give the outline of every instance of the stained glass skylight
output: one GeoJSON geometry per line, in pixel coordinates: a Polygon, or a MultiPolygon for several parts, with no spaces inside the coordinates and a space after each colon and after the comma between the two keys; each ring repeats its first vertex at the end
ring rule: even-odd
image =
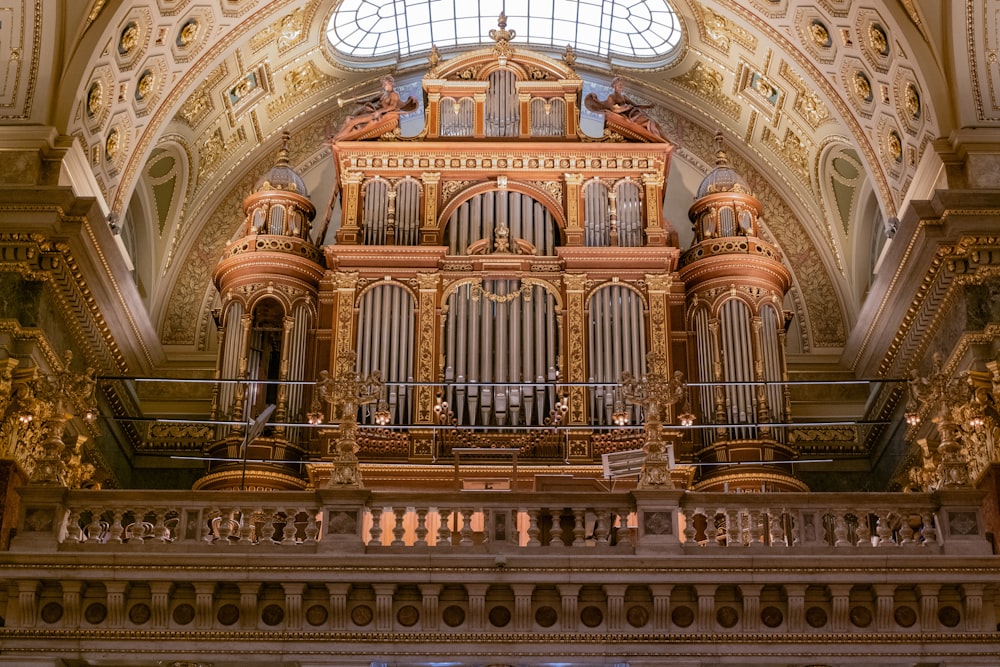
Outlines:
{"type": "Polygon", "coordinates": [[[511,0],[502,3],[491,0],[344,0],[331,18],[327,28],[327,36],[337,51],[352,59],[373,58],[398,53],[403,57],[429,50],[433,43],[440,48],[460,45],[491,44],[487,33],[495,27],[501,8],[506,12],[508,28],[517,31],[516,43],[561,49],[570,44],[578,51],[604,57],[614,55],[643,60],[668,56],[681,41],[681,28],[678,16],[665,0],[511,0]]]}

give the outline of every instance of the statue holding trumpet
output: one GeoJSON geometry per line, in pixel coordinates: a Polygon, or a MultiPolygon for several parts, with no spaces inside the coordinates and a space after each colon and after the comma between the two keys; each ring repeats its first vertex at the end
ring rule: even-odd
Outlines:
{"type": "Polygon", "coordinates": [[[361,96],[357,98],[342,100],[338,99],[338,104],[342,105],[347,102],[357,102],[357,110],[346,118],[340,129],[333,137],[334,141],[350,140],[361,137],[367,129],[388,119],[390,114],[394,114],[393,119],[398,121],[398,114],[412,111],[417,108],[418,103],[412,96],[402,101],[399,94],[394,90],[394,80],[392,76],[386,75],[381,79],[382,91],[380,95],[372,97],[361,96]]]}

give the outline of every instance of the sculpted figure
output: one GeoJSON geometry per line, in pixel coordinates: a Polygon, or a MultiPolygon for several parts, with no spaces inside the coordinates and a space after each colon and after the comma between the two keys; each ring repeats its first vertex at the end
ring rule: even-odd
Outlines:
{"type": "Polygon", "coordinates": [[[604,100],[598,99],[594,93],[589,93],[585,99],[585,105],[590,111],[614,114],[627,124],[636,126],[653,140],[660,141],[665,141],[658,125],[647,115],[646,110],[654,106],[640,104],[630,99],[623,91],[623,81],[617,76],[612,83],[613,92],[604,100]]]}
{"type": "Polygon", "coordinates": [[[407,112],[415,110],[418,102],[410,96],[403,102],[394,88],[394,77],[386,75],[381,81],[383,92],[378,96],[359,103],[359,108],[357,112],[347,117],[340,129],[334,137],[334,140],[339,140],[358,133],[369,126],[378,122],[386,115],[392,112],[407,112]]]}

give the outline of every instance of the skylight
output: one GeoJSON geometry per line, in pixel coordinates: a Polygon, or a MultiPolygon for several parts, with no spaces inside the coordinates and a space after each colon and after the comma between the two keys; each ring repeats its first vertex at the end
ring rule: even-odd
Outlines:
{"type": "Polygon", "coordinates": [[[509,29],[518,32],[514,43],[562,49],[569,43],[578,51],[604,57],[614,55],[638,59],[661,58],[670,54],[681,40],[681,29],[678,17],[666,0],[529,0],[507,0],[503,3],[490,0],[344,0],[331,18],[327,28],[327,36],[337,51],[351,59],[372,58],[398,53],[404,57],[429,50],[432,44],[442,48],[460,45],[492,44],[487,33],[496,26],[501,7],[506,12],[509,29]]]}

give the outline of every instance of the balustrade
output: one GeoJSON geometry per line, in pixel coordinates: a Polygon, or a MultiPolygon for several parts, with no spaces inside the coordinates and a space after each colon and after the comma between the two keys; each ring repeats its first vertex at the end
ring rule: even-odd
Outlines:
{"type": "MultiPolygon", "coordinates": [[[[67,491],[51,489],[52,505],[65,507],[64,522],[57,530],[59,548],[113,548],[117,545],[201,544],[219,548],[276,545],[309,549],[323,542],[367,550],[444,549],[507,552],[522,549],[615,548],[628,553],[644,546],[671,547],[677,555],[704,549],[732,548],[777,549],[791,553],[849,549],[918,549],[923,553],[940,553],[949,541],[961,540],[978,553],[986,553],[986,538],[967,531],[966,523],[976,515],[966,506],[951,509],[931,494],[777,494],[677,493],[665,496],[627,493],[531,492],[482,491],[405,493],[360,491],[349,499],[325,492],[276,492],[265,494],[210,492],[67,491]],[[939,525],[946,514],[962,528],[945,537],[939,525]],[[661,526],[668,517],[678,529],[650,529],[649,514],[661,526]],[[352,518],[347,528],[340,524],[343,514],[352,518]],[[330,531],[325,524],[336,519],[339,523],[330,531]]],[[[32,534],[27,525],[21,533],[32,534]]]]}

